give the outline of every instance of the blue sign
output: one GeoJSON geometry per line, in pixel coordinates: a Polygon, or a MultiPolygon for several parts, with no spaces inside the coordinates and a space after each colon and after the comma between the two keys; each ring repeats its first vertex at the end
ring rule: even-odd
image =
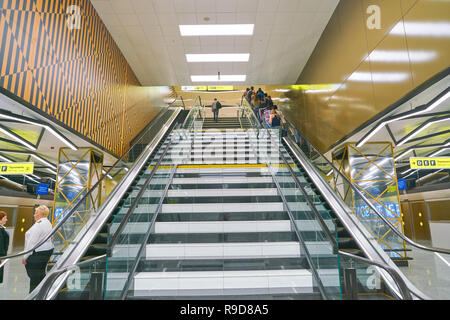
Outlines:
{"type": "Polygon", "coordinates": [[[48,195],[49,185],[47,184],[38,184],[36,192],[36,194],[41,195],[48,195]]]}
{"type": "Polygon", "coordinates": [[[398,179],[398,189],[401,190],[406,190],[407,188],[407,187],[405,179],[398,179]]]}

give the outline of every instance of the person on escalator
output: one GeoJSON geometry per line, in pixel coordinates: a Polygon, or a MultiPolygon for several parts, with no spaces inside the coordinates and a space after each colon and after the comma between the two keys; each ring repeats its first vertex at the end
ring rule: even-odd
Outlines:
{"type": "MultiPolygon", "coordinates": [[[[3,211],[0,211],[0,256],[6,256],[8,251],[9,245],[9,234],[6,230],[5,225],[7,221],[7,213],[3,211]]],[[[0,284],[3,283],[3,275],[4,269],[2,266],[0,269],[0,284]]],[[[0,264],[4,261],[0,260],[0,264]]]]}
{"type": "MultiPolygon", "coordinates": [[[[39,284],[44,278],[46,274],[46,268],[54,249],[53,243],[50,238],[31,253],[26,254],[22,261],[25,266],[28,275],[30,279],[30,287],[29,292],[31,293],[39,284]]],[[[42,205],[35,209],[34,220],[35,218],[35,224],[25,233],[25,251],[28,251],[32,249],[49,235],[52,231],[52,226],[50,222],[47,218],[49,214],[48,206],[42,205]]]]}
{"type": "Polygon", "coordinates": [[[272,109],[271,112],[269,123],[272,129],[273,128],[277,128],[281,127],[281,118],[279,114],[277,113],[276,109],[272,109]]]}
{"type": "Polygon", "coordinates": [[[214,116],[215,121],[216,123],[218,122],[219,110],[222,106],[219,101],[215,97],[214,101],[211,106],[214,116]]]}

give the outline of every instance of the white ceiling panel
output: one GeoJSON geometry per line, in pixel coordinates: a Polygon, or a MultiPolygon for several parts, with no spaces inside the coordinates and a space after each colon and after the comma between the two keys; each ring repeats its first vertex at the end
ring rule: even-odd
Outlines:
{"type": "Polygon", "coordinates": [[[239,74],[247,74],[247,83],[272,84],[284,84],[295,83],[336,7],[340,0],[107,0],[90,0],[140,81],[144,86],[171,85],[193,85],[190,75],[239,74]],[[181,37],[179,29],[179,24],[255,24],[253,36],[231,36],[181,37]],[[249,62],[187,63],[185,53],[250,53],[249,62]]]}

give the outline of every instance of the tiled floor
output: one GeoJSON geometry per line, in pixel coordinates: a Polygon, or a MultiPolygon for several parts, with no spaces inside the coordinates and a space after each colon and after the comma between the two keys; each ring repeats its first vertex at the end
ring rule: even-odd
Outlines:
{"type": "MultiPolygon", "coordinates": [[[[26,273],[25,267],[22,263],[21,257],[12,259],[6,264],[4,272],[4,280],[2,284],[0,284],[0,300],[24,300],[28,294],[29,288],[29,279],[26,273]]],[[[20,252],[21,250],[15,250],[16,252],[20,252]]]]}
{"type": "MultiPolygon", "coordinates": [[[[400,268],[412,283],[421,291],[433,299],[450,299],[450,255],[438,254],[410,247],[412,251],[407,254],[414,259],[410,261],[410,262],[408,267],[404,267],[400,268]]],[[[431,246],[431,243],[420,243],[426,246],[431,246]]]]}

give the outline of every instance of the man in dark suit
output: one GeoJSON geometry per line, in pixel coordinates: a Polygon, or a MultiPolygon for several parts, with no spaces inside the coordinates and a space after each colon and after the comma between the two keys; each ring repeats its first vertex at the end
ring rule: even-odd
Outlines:
{"type": "MultiPolygon", "coordinates": [[[[9,235],[5,228],[5,227],[7,220],[7,213],[3,211],[0,211],[0,257],[5,256],[6,256],[8,251],[9,245],[9,235]]],[[[3,277],[4,269],[2,266],[0,269],[0,283],[3,283],[3,277]]],[[[0,265],[2,261],[0,259],[0,265]]]]}

